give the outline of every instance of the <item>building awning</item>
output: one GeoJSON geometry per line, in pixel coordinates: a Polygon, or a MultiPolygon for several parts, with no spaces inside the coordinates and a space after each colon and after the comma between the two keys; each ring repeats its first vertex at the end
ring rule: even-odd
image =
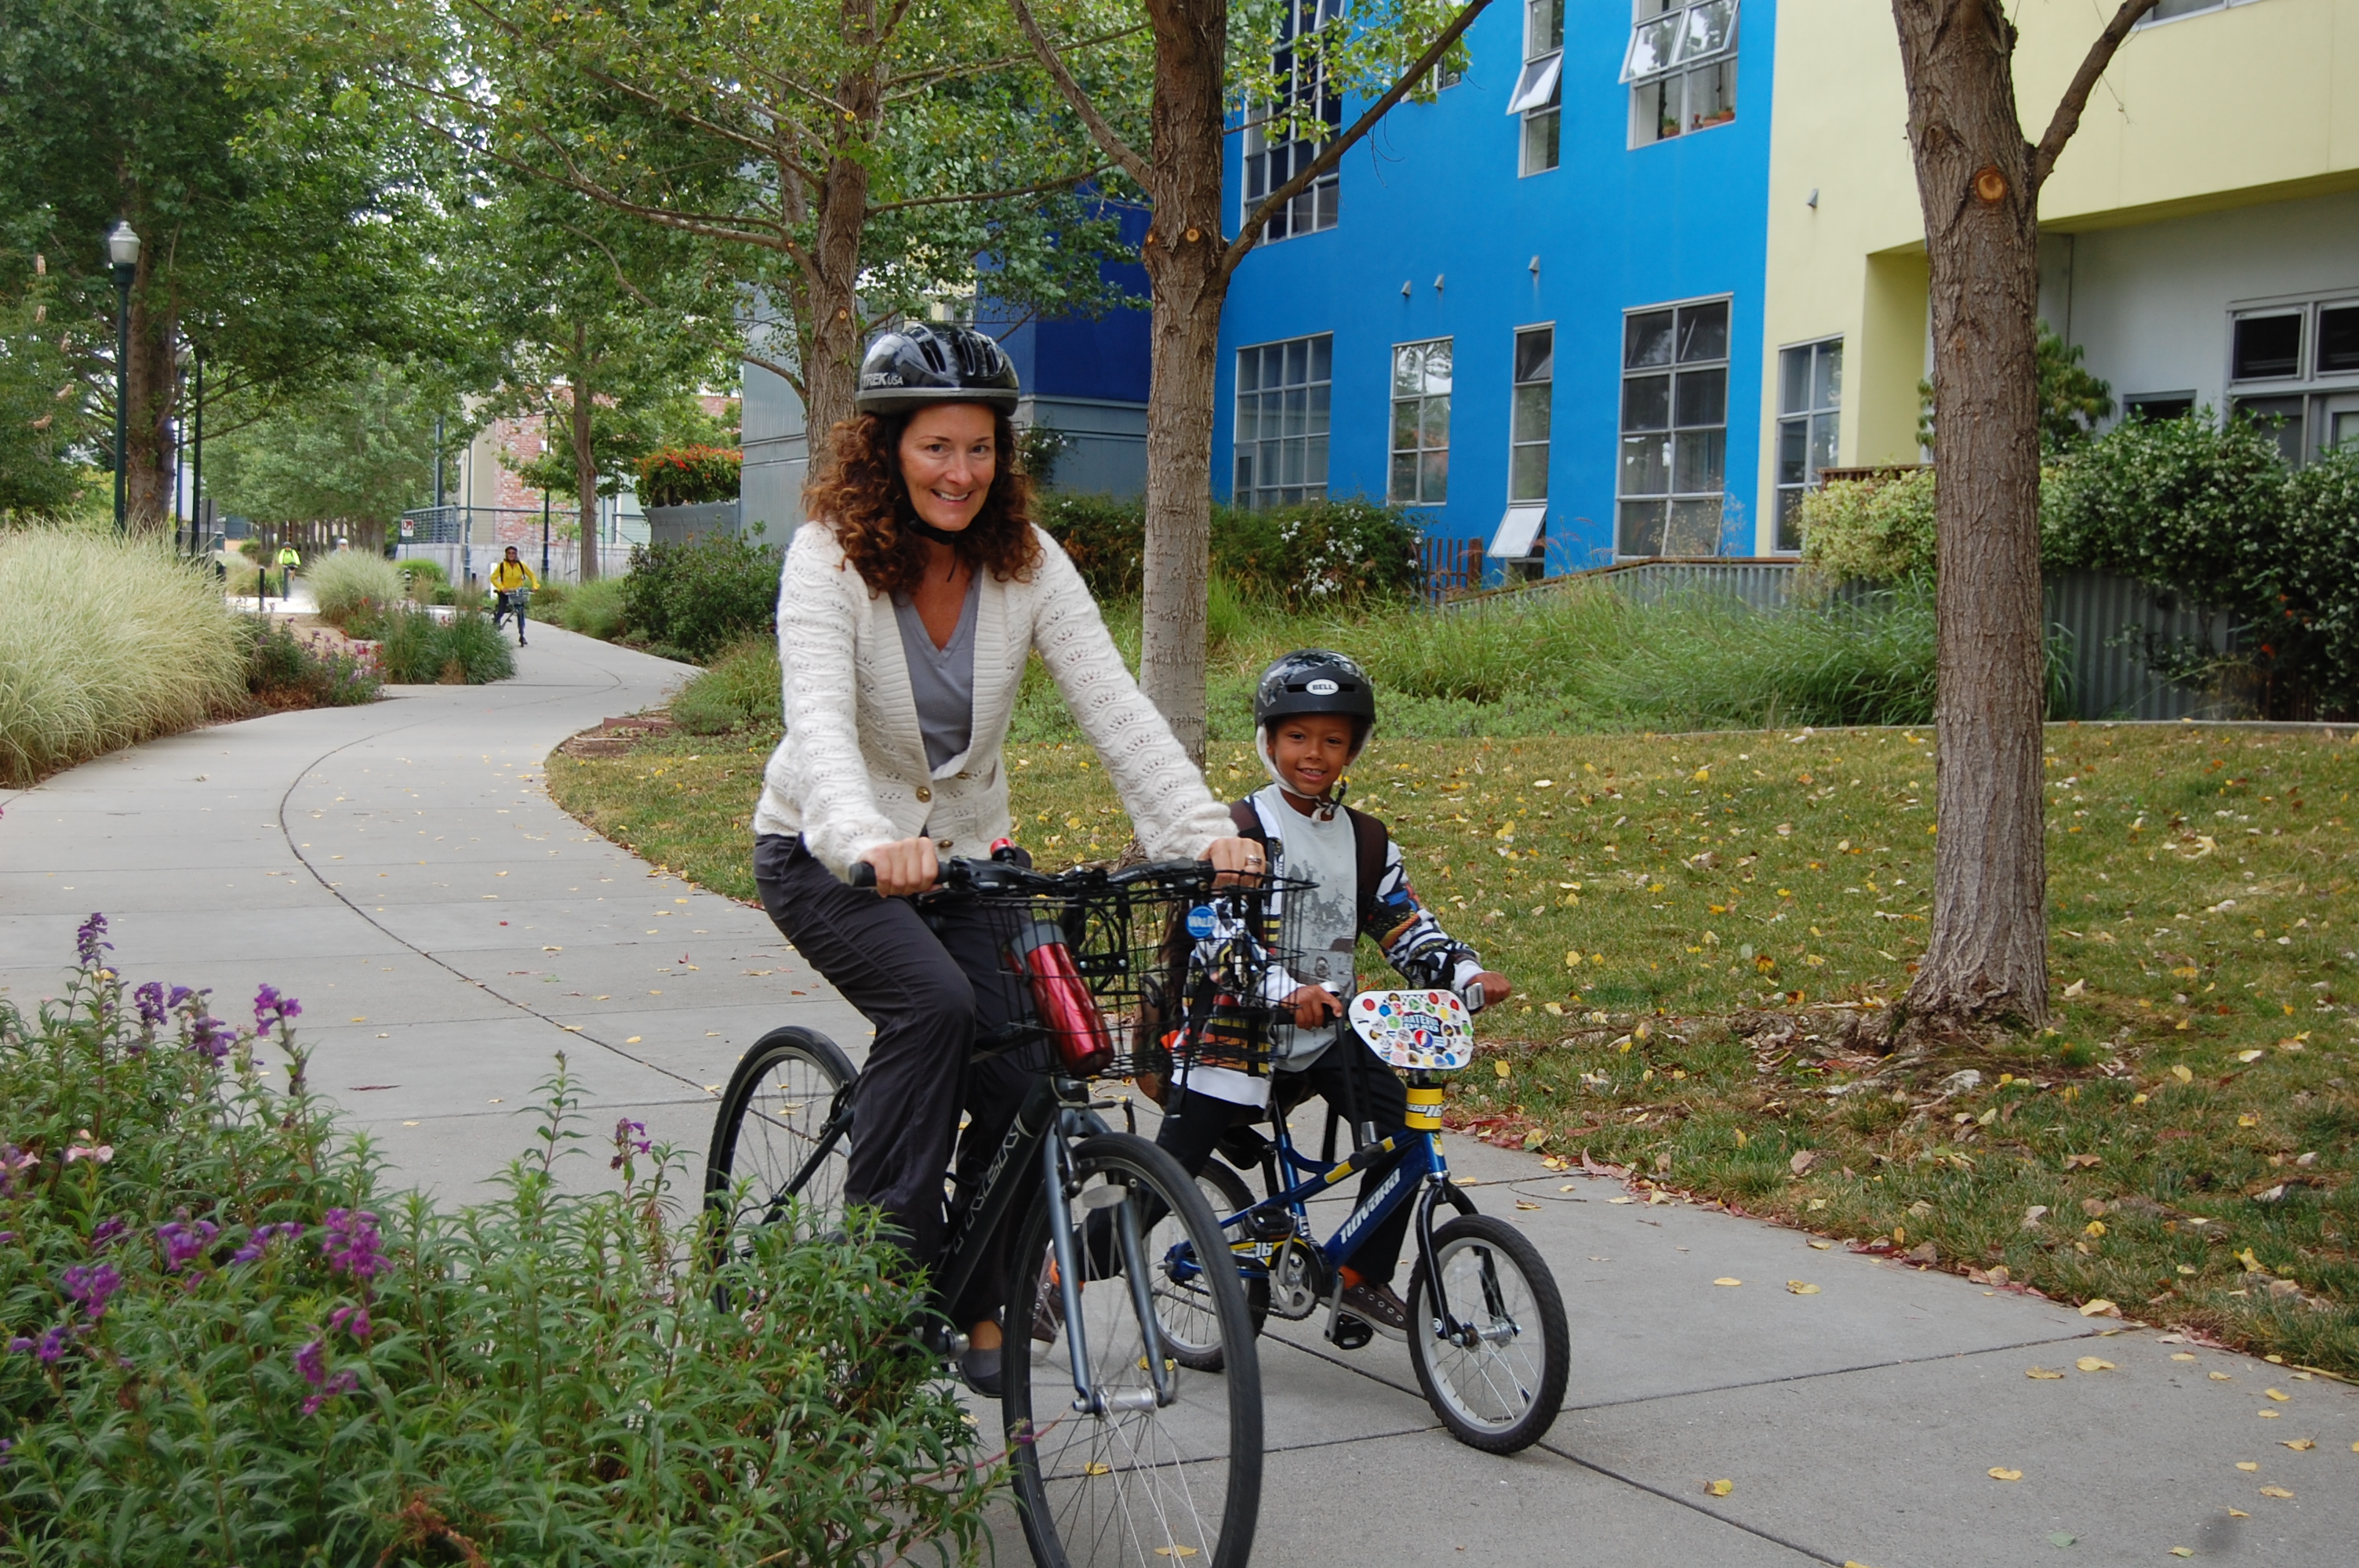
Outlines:
{"type": "Polygon", "coordinates": [[[1535,554],[1538,536],[1544,525],[1547,509],[1545,503],[1510,504],[1486,552],[1495,558],[1523,558],[1535,554]]]}

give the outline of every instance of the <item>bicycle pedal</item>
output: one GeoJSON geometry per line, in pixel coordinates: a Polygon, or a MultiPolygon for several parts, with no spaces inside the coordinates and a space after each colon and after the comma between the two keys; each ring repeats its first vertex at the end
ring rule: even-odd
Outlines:
{"type": "Polygon", "coordinates": [[[1349,1314],[1339,1314],[1331,1325],[1326,1337],[1340,1348],[1353,1350],[1364,1347],[1375,1338],[1375,1328],[1364,1320],[1349,1314]]]}

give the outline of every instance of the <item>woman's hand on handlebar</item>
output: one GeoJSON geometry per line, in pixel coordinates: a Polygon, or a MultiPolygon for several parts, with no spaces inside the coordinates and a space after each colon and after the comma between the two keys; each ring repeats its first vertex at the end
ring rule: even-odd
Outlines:
{"type": "Polygon", "coordinates": [[[860,859],[875,869],[875,889],[881,897],[913,895],[933,887],[938,879],[940,860],[933,838],[919,837],[883,844],[865,852],[860,859]]]}
{"type": "Polygon", "coordinates": [[[1205,856],[1217,873],[1215,886],[1232,885],[1258,880],[1266,870],[1263,846],[1241,836],[1214,839],[1208,848],[1205,856]]]}

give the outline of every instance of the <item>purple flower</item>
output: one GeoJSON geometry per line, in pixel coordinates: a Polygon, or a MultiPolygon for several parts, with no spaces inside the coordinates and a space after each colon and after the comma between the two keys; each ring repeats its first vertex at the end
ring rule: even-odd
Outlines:
{"type": "Polygon", "coordinates": [[[206,1015],[201,1015],[193,1020],[190,1048],[217,1064],[227,1055],[234,1038],[234,1031],[226,1022],[206,1015]]]}
{"type": "Polygon", "coordinates": [[[36,1343],[32,1338],[24,1336],[14,1336],[8,1341],[7,1349],[10,1354],[23,1353],[34,1349],[36,1343]]]}
{"type": "Polygon", "coordinates": [[[78,957],[85,968],[100,967],[102,951],[112,950],[112,944],[103,940],[109,927],[103,914],[94,913],[77,930],[76,939],[78,957]]]}
{"type": "Polygon", "coordinates": [[[102,1317],[111,1298],[122,1286],[121,1276],[111,1265],[101,1264],[70,1266],[62,1275],[63,1285],[67,1294],[82,1306],[93,1323],[102,1317]]]}
{"type": "Polygon", "coordinates": [[[12,1349],[21,1344],[33,1350],[38,1359],[44,1364],[54,1364],[61,1358],[65,1346],[67,1330],[63,1325],[56,1325],[49,1329],[37,1343],[29,1341],[12,1341],[12,1349]]]}
{"type": "Polygon", "coordinates": [[[372,1278],[387,1265],[381,1254],[382,1245],[375,1217],[373,1212],[330,1209],[323,1218],[327,1234],[321,1241],[321,1251],[331,1267],[363,1281],[372,1278]]]}
{"type": "Polygon", "coordinates": [[[618,1120],[614,1129],[614,1141],[617,1152],[610,1162],[610,1169],[621,1169],[628,1156],[635,1154],[645,1155],[651,1152],[651,1142],[644,1137],[646,1128],[643,1122],[624,1119],[618,1120]]]}
{"type": "Polygon", "coordinates": [[[92,1229],[89,1243],[91,1250],[94,1252],[103,1249],[124,1235],[129,1227],[129,1220],[118,1215],[102,1221],[92,1229]]]}
{"type": "Polygon", "coordinates": [[[165,1004],[168,1010],[178,1011],[197,993],[186,986],[174,985],[168,994],[165,1004]]]}
{"type": "Polygon", "coordinates": [[[256,1030],[266,1030],[274,1021],[283,1024],[300,1015],[301,1010],[299,1002],[291,997],[282,997],[274,987],[265,984],[257,991],[254,1003],[254,1013],[256,1030]]]}
{"type": "Polygon", "coordinates": [[[0,1439],[0,1467],[8,1464],[15,1444],[13,1440],[0,1439]]]}
{"type": "Polygon", "coordinates": [[[161,982],[150,980],[136,988],[134,995],[139,1018],[143,1026],[151,1030],[164,1022],[169,1013],[161,982]]]}
{"type": "Polygon", "coordinates": [[[0,1195],[4,1195],[13,1191],[17,1173],[35,1167],[39,1162],[37,1155],[18,1149],[12,1144],[0,1143],[0,1195]]]}
{"type": "Polygon", "coordinates": [[[373,1335],[373,1326],[366,1306],[338,1307],[331,1317],[331,1329],[349,1331],[355,1339],[365,1341],[373,1335]]]}
{"type": "Polygon", "coordinates": [[[255,1228],[246,1243],[232,1254],[231,1264],[245,1264],[258,1261],[264,1257],[274,1241],[280,1238],[292,1239],[299,1235],[304,1227],[299,1223],[288,1222],[276,1224],[265,1224],[255,1228]]]}
{"type": "Polygon", "coordinates": [[[177,1219],[158,1227],[157,1237],[163,1250],[168,1270],[178,1272],[197,1260],[209,1249],[218,1233],[218,1227],[212,1222],[201,1219],[191,1222],[187,1220],[187,1210],[181,1209],[177,1219]]]}
{"type": "Polygon", "coordinates": [[[324,1340],[316,1338],[302,1346],[296,1353],[294,1357],[297,1368],[305,1379],[315,1388],[323,1387],[327,1379],[324,1340]]]}

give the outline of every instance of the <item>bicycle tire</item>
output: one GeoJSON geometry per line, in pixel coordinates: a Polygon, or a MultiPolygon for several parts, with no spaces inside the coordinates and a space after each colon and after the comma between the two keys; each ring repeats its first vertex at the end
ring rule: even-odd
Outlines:
{"type": "Polygon", "coordinates": [[[858,1075],[843,1051],[823,1034],[798,1026],[783,1026],[765,1034],[742,1055],[722,1097],[708,1152],[704,1188],[705,1209],[715,1216],[715,1245],[727,1256],[728,1238],[745,1223],[774,1223],[785,1217],[784,1200],[792,1198],[799,1236],[819,1236],[844,1224],[843,1184],[848,1160],[849,1088],[858,1075]]]}
{"type": "MultiPolygon", "coordinates": [[[[1198,1189],[1203,1193],[1216,1221],[1248,1208],[1255,1201],[1243,1180],[1223,1164],[1210,1163],[1195,1179],[1198,1189]]],[[[1190,1337],[1190,1315],[1171,1312],[1160,1319],[1181,1365],[1196,1371],[1216,1372],[1222,1369],[1221,1346],[1216,1343],[1200,1343],[1190,1337]]],[[[1240,1271],[1249,1322],[1256,1337],[1263,1332],[1268,1314],[1270,1298],[1267,1280],[1240,1271]]],[[[1239,1238],[1236,1232],[1229,1232],[1232,1241],[1239,1238]]],[[[1176,1281],[1171,1288],[1183,1288],[1176,1281]]]]}
{"type": "MultiPolygon", "coordinates": [[[[1245,1568],[1250,1558],[1262,1481],[1263,1409],[1257,1354],[1239,1273],[1229,1268],[1198,1271],[1218,1328],[1222,1371],[1190,1370],[1167,1356],[1169,1402],[1155,1403],[1143,1320],[1120,1267],[1118,1245],[1089,1246],[1077,1225],[1074,1253],[1084,1272],[1081,1303],[1092,1383],[1114,1400],[1145,1398],[1147,1408],[1115,1406],[1103,1413],[1076,1412],[1066,1325],[1051,1345],[1011,1336],[1003,1375],[1002,1407],[1020,1518],[1039,1568],[1162,1568],[1192,1560],[1191,1568],[1245,1568]]],[[[1227,1243],[1200,1190],[1169,1154],[1132,1134],[1106,1133],[1079,1141],[1071,1154],[1075,1214],[1118,1214],[1125,1203],[1164,1211],[1141,1238],[1143,1255],[1160,1280],[1181,1244],[1201,1256],[1226,1256],[1227,1243]],[[1119,1187],[1130,1194],[1093,1208],[1091,1193],[1119,1187]]],[[[1048,1205],[1036,1198],[1022,1224],[1012,1257],[1007,1322],[1027,1322],[1054,1262],[1048,1205]]]]}
{"type": "Polygon", "coordinates": [[[1526,1448],[1548,1433],[1561,1406],[1569,1371],[1569,1325],[1558,1287],[1535,1245],[1512,1226],[1493,1217],[1468,1214],[1435,1229],[1431,1257],[1421,1256],[1412,1277],[1408,1301],[1410,1357],[1426,1400],[1459,1442],[1482,1451],[1506,1454],[1526,1448]],[[1483,1336],[1480,1349],[1467,1349],[1442,1337],[1433,1316],[1430,1267],[1441,1272],[1451,1311],[1483,1336]]]}

